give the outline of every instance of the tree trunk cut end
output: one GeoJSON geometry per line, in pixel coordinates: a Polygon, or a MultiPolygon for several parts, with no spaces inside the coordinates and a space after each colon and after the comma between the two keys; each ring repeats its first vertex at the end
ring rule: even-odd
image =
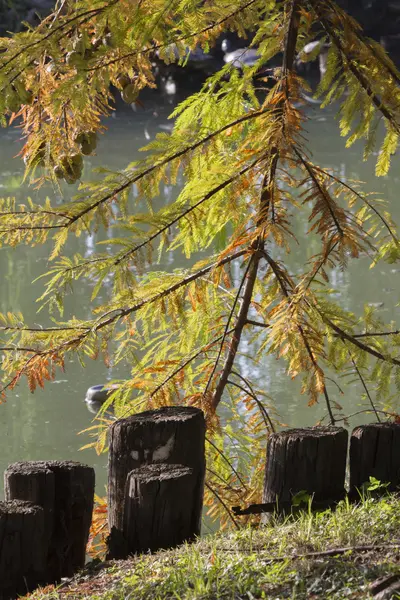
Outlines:
{"type": "Polygon", "coordinates": [[[286,503],[291,502],[293,496],[299,492],[304,491],[313,496],[317,500],[335,499],[343,497],[348,439],[348,434],[345,429],[334,427],[318,427],[306,429],[294,429],[272,434],[268,440],[264,486],[263,503],[277,502],[286,503]]]}

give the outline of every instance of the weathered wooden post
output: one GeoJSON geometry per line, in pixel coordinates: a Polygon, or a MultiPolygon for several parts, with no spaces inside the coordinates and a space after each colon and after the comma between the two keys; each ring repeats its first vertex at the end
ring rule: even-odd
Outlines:
{"type": "Polygon", "coordinates": [[[199,532],[199,506],[197,478],[192,469],[180,465],[154,464],[144,466],[129,473],[126,486],[124,517],[124,531],[129,552],[137,553],[175,547],[183,542],[194,540],[199,532]]]}
{"type": "Polygon", "coordinates": [[[6,500],[28,500],[43,507],[45,512],[44,535],[48,545],[48,554],[46,562],[46,582],[58,582],[61,577],[70,577],[85,564],[85,554],[93,510],[95,477],[93,468],[74,461],[32,461],[16,463],[9,466],[4,475],[6,500]]]}
{"type": "Polygon", "coordinates": [[[317,427],[306,429],[294,429],[272,434],[268,440],[263,497],[263,503],[276,503],[279,510],[279,503],[287,505],[295,494],[303,490],[314,495],[315,500],[336,500],[342,497],[345,492],[344,488],[348,435],[346,429],[333,427],[317,427]]]}
{"type": "Polygon", "coordinates": [[[195,407],[187,407],[173,406],[145,412],[115,422],[110,428],[108,498],[108,513],[110,533],[108,558],[120,558],[137,551],[128,547],[128,537],[124,529],[125,499],[128,473],[145,465],[162,463],[172,465],[181,465],[193,470],[194,485],[192,514],[195,515],[191,536],[200,534],[205,468],[205,422],[203,412],[195,407]]]}
{"type": "Polygon", "coordinates": [[[393,491],[400,487],[400,425],[395,423],[374,423],[357,427],[353,431],[350,440],[350,491],[354,492],[361,488],[362,484],[368,482],[371,475],[383,483],[390,483],[387,489],[393,491]]]}
{"type": "Polygon", "coordinates": [[[0,502],[0,600],[14,600],[19,595],[24,595],[44,582],[45,566],[48,550],[44,534],[44,512],[42,508],[29,502],[19,501],[0,502]]]}

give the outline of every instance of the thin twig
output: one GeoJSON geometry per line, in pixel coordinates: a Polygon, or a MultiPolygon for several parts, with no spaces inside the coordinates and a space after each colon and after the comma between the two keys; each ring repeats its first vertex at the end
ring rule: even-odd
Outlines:
{"type": "MultiPolygon", "coordinates": [[[[294,554],[276,557],[269,557],[267,563],[280,562],[295,560],[327,557],[345,554],[348,552],[365,552],[388,549],[396,549],[400,548],[400,544],[372,544],[370,545],[350,546],[322,551],[311,552],[302,554],[294,554]]],[[[241,552],[245,553],[247,552],[252,554],[256,551],[254,548],[250,549],[246,549],[240,548],[234,549],[218,548],[218,551],[231,552],[241,552]]],[[[264,552],[269,552],[269,549],[262,549],[257,552],[259,553],[264,552]]]]}
{"type": "Polygon", "coordinates": [[[207,443],[209,443],[214,449],[228,465],[230,468],[235,474],[244,489],[247,489],[246,483],[244,481],[241,477],[236,469],[226,456],[223,451],[218,448],[207,435],[205,438],[207,443]]]}
{"type": "Polygon", "coordinates": [[[259,322],[251,319],[247,319],[246,322],[246,324],[251,325],[256,327],[265,328],[270,328],[271,326],[270,324],[266,323],[259,322]]]}
{"type": "Polygon", "coordinates": [[[354,339],[355,338],[376,337],[398,335],[400,334],[400,330],[392,330],[394,331],[384,332],[368,332],[356,334],[353,334],[354,339]]]}
{"type": "MultiPolygon", "coordinates": [[[[224,339],[224,334],[210,341],[209,341],[182,363],[173,371],[159,384],[154,388],[150,394],[150,399],[172,379],[179,373],[189,364],[192,362],[202,354],[207,352],[210,348],[212,346],[218,343],[224,339]]],[[[231,333],[233,330],[227,332],[231,333]]]]}
{"type": "Polygon", "coordinates": [[[400,360],[396,359],[396,358],[383,355],[382,353],[361,342],[354,336],[346,332],[333,322],[317,308],[316,309],[320,315],[323,321],[341,338],[348,341],[360,349],[374,356],[380,360],[394,364],[400,366],[400,360]]]}
{"type": "MultiPolygon", "coordinates": [[[[260,409],[265,415],[268,421],[271,431],[275,434],[275,427],[270,416],[263,403],[258,399],[250,382],[242,375],[236,371],[232,369],[231,374],[237,377],[243,381],[248,387],[251,393],[250,394],[257,403],[260,409]]],[[[249,391],[243,390],[247,393],[249,391]]]]}
{"type": "Polygon", "coordinates": [[[228,507],[216,491],[208,482],[205,482],[205,485],[217,499],[221,504],[222,505],[237,529],[241,529],[238,523],[232,514],[228,507]]]}
{"type": "Polygon", "coordinates": [[[270,426],[266,415],[266,411],[261,403],[258,398],[251,393],[238,383],[228,379],[226,384],[236,387],[247,395],[251,397],[256,403],[259,409],[264,422],[266,428],[269,429],[270,426]]]}
{"type": "Polygon", "coordinates": [[[367,396],[369,400],[373,411],[379,423],[381,420],[378,413],[371,396],[367,387],[364,379],[356,363],[352,354],[348,348],[347,350],[349,355],[352,363],[355,369],[363,387],[367,396]]]}
{"type": "MultiPolygon", "coordinates": [[[[251,257],[247,265],[244,273],[241,280],[238,290],[236,294],[226,322],[224,332],[217,357],[214,363],[213,368],[211,372],[204,390],[204,393],[206,393],[211,383],[219,362],[223,349],[225,341],[227,336],[230,323],[232,319],[244,285],[246,280],[247,275],[251,266],[251,257]]],[[[234,329],[229,330],[234,333],[236,329],[236,326],[234,329]]]]}

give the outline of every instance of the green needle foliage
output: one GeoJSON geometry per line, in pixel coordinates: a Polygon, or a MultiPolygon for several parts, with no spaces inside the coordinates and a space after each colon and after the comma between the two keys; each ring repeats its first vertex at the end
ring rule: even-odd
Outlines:
{"type": "MultiPolygon", "coordinates": [[[[306,140],[307,116],[302,98],[309,86],[295,71],[296,57],[315,59],[301,50],[315,38],[329,43],[327,69],[317,90],[324,106],[339,105],[339,129],[349,145],[364,139],[364,159],[376,149],[378,127],[386,129],[376,164],[376,175],[386,175],[400,135],[400,72],[377,42],[364,37],[357,23],[331,0],[137,0],[59,0],[53,13],[34,29],[0,40],[0,117],[4,127],[19,116],[26,141],[23,151],[28,176],[36,183],[63,180],[80,186],[71,202],[20,205],[10,198],[0,201],[1,243],[34,245],[53,240],[52,267],[45,275],[41,302],[54,316],[54,327],[31,328],[20,314],[1,315],[3,395],[25,377],[31,390],[53,376],[69,354],[134,365],[111,399],[117,417],[168,404],[190,404],[203,408],[209,426],[207,503],[217,498],[223,508],[259,497],[266,435],[276,424],[269,399],[252,378],[243,375],[238,362],[245,340],[255,362],[270,353],[285,360],[288,377],[302,377],[302,390],[311,406],[323,398],[332,425],[340,418],[332,377],[358,377],[371,401],[389,396],[391,379],[400,384],[399,332],[377,319],[369,306],[359,318],[331,300],[330,272],[367,253],[373,263],[400,259],[400,247],[395,227],[382,202],[315,161],[306,140]],[[188,52],[200,46],[207,52],[225,30],[244,37],[251,32],[259,57],[254,66],[244,66],[240,73],[229,63],[206,81],[201,89],[176,107],[172,133],[160,133],[145,149],[144,158],[117,172],[103,171],[101,179],[81,181],[83,156],[94,152],[103,121],[113,111],[116,89],[127,102],[134,103],[142,89],[155,86],[154,59],[185,64],[188,52]],[[93,285],[92,300],[112,281],[112,293],[103,306],[94,302],[92,319],[65,318],[63,311],[64,298],[83,277],[93,285]],[[294,276],[285,260],[295,239],[292,220],[300,212],[308,219],[309,233],[318,239],[318,250],[294,276]],[[100,251],[89,258],[62,254],[68,238],[101,228],[115,230],[111,251],[100,251]],[[176,200],[155,211],[150,205],[165,183],[174,185],[180,177],[185,183],[176,200]],[[172,249],[188,258],[188,268],[161,273],[157,266],[158,258],[172,249]],[[222,402],[229,406],[222,426],[218,419],[217,410],[222,402]],[[211,254],[193,265],[193,256],[207,248],[211,254]],[[150,210],[141,213],[137,202],[146,201],[150,210]]],[[[104,450],[106,418],[99,420],[97,450],[104,450]]]]}

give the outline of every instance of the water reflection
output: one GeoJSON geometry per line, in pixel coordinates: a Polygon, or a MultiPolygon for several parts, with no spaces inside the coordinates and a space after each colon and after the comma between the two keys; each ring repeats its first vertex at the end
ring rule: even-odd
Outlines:
{"type": "MultiPolygon", "coordinates": [[[[54,459],[71,459],[85,461],[97,469],[97,493],[103,494],[106,480],[106,456],[97,457],[92,450],[78,451],[81,445],[88,443],[88,435],[77,436],[78,432],[91,425],[92,414],[98,407],[84,402],[87,388],[92,385],[126,377],[128,372],[120,365],[109,371],[102,362],[87,361],[86,370],[71,358],[59,379],[31,395],[24,383],[12,392],[4,406],[0,406],[0,434],[2,441],[0,470],[4,470],[9,463],[19,460],[54,459]]],[[[97,155],[85,158],[85,174],[101,165],[117,170],[139,156],[138,149],[159,132],[172,127],[167,118],[173,106],[182,99],[184,92],[178,87],[173,92],[149,93],[143,98],[144,108],[133,112],[128,106],[118,111],[108,123],[109,129],[99,140],[97,155]]],[[[361,162],[360,148],[356,146],[344,153],[344,142],[337,133],[337,127],[330,112],[321,114],[317,106],[309,106],[308,138],[320,165],[336,168],[343,177],[365,181],[367,190],[376,190],[388,199],[395,221],[400,221],[400,206],[396,199],[399,183],[394,163],[391,176],[377,180],[373,175],[373,161],[361,162]]],[[[0,250],[2,281],[0,292],[0,308],[2,312],[21,311],[30,324],[46,323],[45,313],[37,314],[36,298],[40,295],[41,282],[31,282],[48,269],[49,244],[33,249],[25,247],[0,250]]],[[[337,290],[336,299],[347,309],[360,312],[365,301],[381,304],[379,312],[388,323],[398,316],[397,300],[400,288],[397,268],[380,264],[371,272],[367,257],[351,263],[347,272],[336,269],[332,274],[332,283],[337,290]]],[[[244,376],[252,374],[271,397],[284,423],[301,426],[314,424],[326,411],[323,405],[310,409],[305,398],[299,395],[299,382],[286,379],[283,364],[270,356],[259,364],[253,363],[250,342],[245,339],[239,360],[244,376]]],[[[50,188],[36,191],[21,183],[23,171],[21,162],[15,158],[20,149],[19,130],[12,129],[0,131],[1,186],[3,195],[15,195],[19,201],[30,195],[35,199],[56,193],[60,202],[68,198],[76,188],[63,187],[60,193],[50,188]]],[[[290,257],[290,268],[295,275],[316,251],[316,242],[307,232],[307,224],[302,216],[296,216],[296,231],[299,242],[290,257]]],[[[90,313],[88,302],[90,282],[81,279],[66,302],[66,316],[88,317],[90,313]]],[[[90,257],[101,235],[96,233],[69,241],[66,249],[90,257]]],[[[341,401],[346,403],[346,412],[355,412],[360,404],[361,390],[354,385],[341,401]]],[[[170,252],[163,260],[162,268],[184,267],[186,261],[179,255],[170,252]]],[[[165,184],[162,195],[157,201],[160,205],[169,201],[178,190],[165,184]]]]}

